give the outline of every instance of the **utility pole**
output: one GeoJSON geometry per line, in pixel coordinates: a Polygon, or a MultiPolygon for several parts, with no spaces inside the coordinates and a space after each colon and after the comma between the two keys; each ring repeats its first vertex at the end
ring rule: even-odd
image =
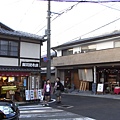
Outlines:
{"type": "Polygon", "coordinates": [[[47,79],[51,79],[51,51],[50,53],[51,47],[50,37],[51,35],[51,27],[50,29],[51,25],[50,27],[51,21],[51,4],[50,0],[48,0],[48,9],[47,13],[48,11],[47,16],[47,59],[48,57],[47,66],[47,79]]]}

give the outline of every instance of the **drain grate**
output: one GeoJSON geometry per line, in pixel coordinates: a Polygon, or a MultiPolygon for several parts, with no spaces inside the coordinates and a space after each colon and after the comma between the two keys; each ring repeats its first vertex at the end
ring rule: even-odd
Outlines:
{"type": "Polygon", "coordinates": [[[58,106],[58,108],[72,108],[74,106],[66,105],[60,105],[62,106],[58,106]]]}

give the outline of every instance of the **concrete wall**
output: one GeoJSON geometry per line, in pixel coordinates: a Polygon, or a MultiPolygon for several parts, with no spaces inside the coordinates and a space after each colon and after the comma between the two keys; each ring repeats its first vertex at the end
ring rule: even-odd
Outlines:
{"type": "Polygon", "coordinates": [[[53,59],[53,65],[56,66],[60,66],[73,65],[77,65],[81,64],[80,65],[84,64],[99,63],[114,62],[119,62],[120,60],[120,48],[111,48],[113,49],[108,49],[102,50],[91,52],[85,53],[81,53],[67,56],[55,57],[53,59]]]}

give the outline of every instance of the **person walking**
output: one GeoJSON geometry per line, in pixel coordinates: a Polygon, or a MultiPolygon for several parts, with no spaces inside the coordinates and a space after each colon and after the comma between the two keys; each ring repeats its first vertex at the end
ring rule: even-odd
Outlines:
{"type": "Polygon", "coordinates": [[[51,86],[49,78],[46,82],[45,86],[44,84],[44,90],[43,88],[44,93],[45,101],[43,105],[44,106],[49,106],[48,102],[49,102],[51,94],[51,86]]]}
{"type": "Polygon", "coordinates": [[[57,77],[56,79],[55,86],[54,86],[56,98],[57,104],[61,103],[61,85],[62,83],[60,81],[60,77],[57,77]]]}

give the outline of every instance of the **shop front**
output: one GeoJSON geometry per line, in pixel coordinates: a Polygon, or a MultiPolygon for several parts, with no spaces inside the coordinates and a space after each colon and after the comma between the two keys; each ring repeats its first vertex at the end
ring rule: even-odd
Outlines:
{"type": "Polygon", "coordinates": [[[18,71],[20,72],[0,72],[0,89],[1,91],[0,96],[3,97],[7,98],[11,98],[11,95],[14,95],[14,99],[18,100],[18,99],[22,101],[23,101],[25,96],[25,92],[24,92],[27,86],[26,83],[27,85],[28,78],[30,74],[29,72],[22,72],[18,71]],[[12,92],[13,91],[15,92],[12,92]]]}
{"type": "Polygon", "coordinates": [[[18,67],[20,68],[12,68],[15,71],[10,71],[11,68],[8,68],[6,69],[9,71],[0,71],[0,97],[8,98],[13,99],[17,101],[19,101],[34,100],[38,99],[38,96],[35,96],[39,94],[35,93],[39,91],[37,90],[40,89],[40,68],[28,68],[24,67],[26,68],[18,67]],[[34,95],[33,97],[32,92],[30,95],[30,91],[34,91],[34,95]],[[29,95],[25,93],[28,93],[25,91],[29,91],[29,95]],[[15,70],[16,69],[16,72],[15,70]]]}
{"type": "MultiPolygon", "coordinates": [[[[104,85],[104,90],[103,88],[104,93],[107,93],[116,94],[115,89],[119,89],[118,90],[120,89],[120,71],[119,67],[108,67],[110,68],[105,67],[103,68],[99,68],[97,74],[98,81],[97,79],[99,85],[99,83],[100,83],[104,85]]],[[[117,92],[118,95],[120,92],[117,92]]]]}

